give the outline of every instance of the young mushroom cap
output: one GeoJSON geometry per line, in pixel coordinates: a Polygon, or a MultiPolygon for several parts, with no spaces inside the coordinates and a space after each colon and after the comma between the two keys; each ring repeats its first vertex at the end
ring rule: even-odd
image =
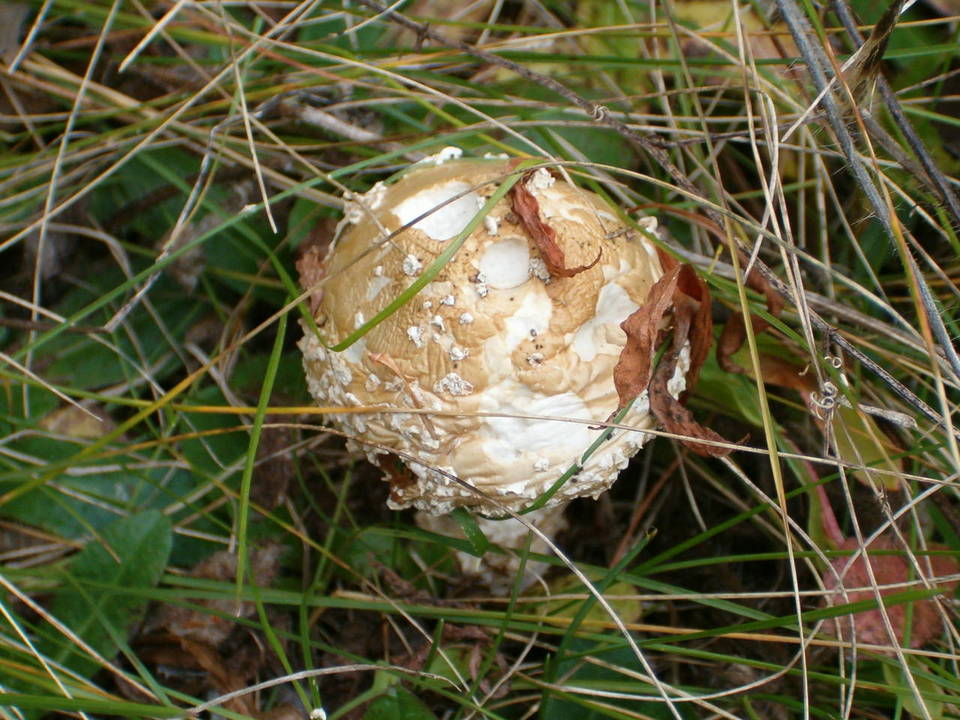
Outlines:
{"type": "MultiPolygon", "coordinates": [[[[333,415],[334,421],[375,463],[388,451],[396,451],[413,473],[406,478],[392,474],[389,503],[396,508],[415,507],[430,514],[444,514],[461,505],[495,517],[527,506],[577,462],[581,469],[555,493],[550,504],[605,491],[645,439],[642,432],[616,431],[591,454],[585,455],[603,432],[594,423],[606,421],[620,406],[612,374],[627,339],[619,324],[640,306],[662,272],[655,247],[646,238],[617,219],[600,197],[540,169],[518,180],[536,201],[540,220],[552,229],[567,268],[587,267],[570,277],[551,276],[537,244],[512,206],[510,193],[497,203],[440,272],[416,295],[348,348],[338,353],[324,346],[339,343],[388,305],[446,250],[510,173],[514,163],[504,159],[460,159],[456,149],[418,163],[389,185],[380,183],[350,205],[324,263],[325,284],[315,315],[319,336],[307,328],[301,345],[310,392],[321,405],[383,407],[384,412],[333,415]]],[[[645,393],[629,407],[619,422],[642,430],[653,426],[645,393]]],[[[669,386],[673,395],[683,391],[683,361],[669,386]]],[[[656,231],[656,219],[646,218],[646,229],[656,231]]]]}

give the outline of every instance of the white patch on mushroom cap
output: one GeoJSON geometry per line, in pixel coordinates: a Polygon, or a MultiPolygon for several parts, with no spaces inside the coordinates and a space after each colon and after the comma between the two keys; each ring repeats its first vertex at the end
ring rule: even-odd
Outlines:
{"type": "Polygon", "coordinates": [[[508,353],[513,351],[522,341],[536,336],[542,333],[549,327],[553,306],[550,298],[544,291],[526,293],[514,313],[505,319],[506,335],[501,337],[508,353]]]}
{"type": "Polygon", "coordinates": [[[502,290],[512,289],[521,285],[529,279],[530,273],[530,257],[528,243],[523,238],[512,237],[487,245],[479,262],[479,268],[489,286],[495,289],[502,290]]]}
{"type": "Polygon", "coordinates": [[[472,384],[465,380],[457,374],[450,372],[434,384],[434,391],[438,393],[446,392],[455,396],[461,396],[468,395],[473,392],[474,388],[472,384]]]}
{"type": "Polygon", "coordinates": [[[593,419],[582,398],[570,392],[553,395],[545,395],[532,391],[525,385],[512,380],[506,380],[485,390],[480,397],[480,411],[502,414],[537,415],[560,418],[556,421],[536,420],[514,417],[485,417],[482,422],[488,430],[484,445],[485,452],[492,461],[508,465],[526,453],[541,457],[541,453],[547,457],[558,452],[573,460],[588,447],[596,434],[585,424],[564,422],[561,418],[593,419]]]}
{"type": "Polygon", "coordinates": [[[540,168],[534,172],[527,184],[527,188],[533,191],[549,189],[555,183],[555,179],[548,169],[544,168],[540,168]]]}
{"type": "Polygon", "coordinates": [[[535,257],[530,259],[529,264],[529,272],[545,283],[548,283],[552,280],[548,268],[542,258],[535,257]]]}
{"type": "Polygon", "coordinates": [[[423,345],[423,339],[422,341],[423,331],[419,326],[411,326],[407,328],[406,333],[409,338],[417,348],[421,348],[423,345]]]}
{"type": "Polygon", "coordinates": [[[472,186],[463,181],[448,181],[448,182],[428,188],[406,198],[391,209],[402,225],[406,225],[425,213],[431,212],[412,226],[423,232],[433,239],[439,241],[446,241],[458,235],[469,223],[482,205],[480,197],[474,192],[468,192],[472,186]],[[450,200],[464,192],[468,193],[454,200],[450,200]]]}
{"type": "Polygon", "coordinates": [[[342,352],[344,358],[349,362],[355,364],[360,363],[366,348],[366,335],[357,340],[342,352]]]}
{"type": "Polygon", "coordinates": [[[432,155],[423,158],[416,163],[418,165],[431,165],[439,166],[450,160],[459,159],[463,154],[463,150],[455,146],[446,146],[436,153],[432,155]]]}
{"type": "Polygon", "coordinates": [[[414,276],[419,273],[423,266],[421,261],[414,254],[407,254],[403,259],[401,267],[403,273],[408,276],[414,276]]]}
{"type": "Polygon", "coordinates": [[[608,332],[614,332],[623,337],[623,332],[618,326],[639,307],[619,284],[612,282],[604,285],[599,292],[594,316],[578,329],[573,339],[572,348],[582,361],[592,361],[600,351],[598,343],[606,343],[605,338],[608,332]]]}
{"type": "Polygon", "coordinates": [[[374,300],[385,287],[389,285],[392,281],[390,278],[381,275],[370,278],[367,288],[366,295],[366,299],[368,302],[374,300]]]}
{"type": "Polygon", "coordinates": [[[359,195],[347,192],[344,197],[346,201],[344,207],[345,219],[348,224],[355,224],[361,221],[368,211],[372,213],[380,208],[388,189],[386,184],[382,182],[376,182],[365,194],[359,195]]]}

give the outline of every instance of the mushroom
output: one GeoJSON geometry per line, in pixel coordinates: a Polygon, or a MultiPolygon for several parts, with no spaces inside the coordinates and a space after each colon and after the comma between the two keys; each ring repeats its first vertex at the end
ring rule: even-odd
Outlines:
{"type": "MultiPolygon", "coordinates": [[[[576,471],[528,521],[555,530],[562,524],[562,505],[572,498],[603,494],[642,445],[645,433],[617,430],[598,443],[605,431],[597,427],[620,407],[612,373],[627,340],[620,324],[639,307],[662,272],[657,251],[645,237],[616,218],[598,195],[568,183],[543,167],[523,176],[511,192],[530,193],[538,219],[553,233],[569,278],[548,271],[548,261],[509,194],[493,205],[449,261],[417,294],[344,350],[331,350],[395,300],[457,240],[517,163],[503,158],[465,159],[457,148],[419,162],[389,184],[380,183],[350,204],[323,263],[323,294],[315,304],[316,333],[307,327],[300,343],[310,392],[321,405],[371,406],[385,411],[333,415],[333,421],[374,464],[395,451],[409,470],[406,477],[391,472],[389,505],[396,509],[416,507],[423,526],[449,533],[454,523],[440,517],[460,507],[495,519],[526,508],[575,465],[576,471]]],[[[482,528],[507,547],[528,532],[519,521],[480,520],[482,528]]],[[[645,393],[617,417],[619,422],[641,430],[654,425],[645,393]]],[[[682,393],[686,366],[682,361],[670,385],[671,394],[682,393]]],[[[655,233],[656,218],[644,218],[641,226],[655,233]]]]}

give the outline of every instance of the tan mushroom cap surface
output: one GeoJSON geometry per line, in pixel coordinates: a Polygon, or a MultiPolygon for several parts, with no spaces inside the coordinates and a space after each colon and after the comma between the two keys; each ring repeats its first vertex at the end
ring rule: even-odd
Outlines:
{"type": "MultiPolygon", "coordinates": [[[[330,351],[308,328],[301,344],[310,392],[321,405],[374,406],[402,412],[333,415],[334,420],[375,463],[386,447],[418,459],[407,463],[417,481],[391,483],[390,504],[397,508],[413,506],[438,515],[461,505],[492,515],[504,515],[503,505],[517,511],[546,490],[583,455],[603,432],[589,424],[606,420],[619,404],[612,373],[627,339],[619,324],[642,304],[661,271],[656,249],[639,233],[623,225],[597,195],[558,179],[542,168],[521,181],[538,202],[540,218],[554,230],[568,267],[596,264],[570,278],[550,277],[535,245],[512,210],[509,196],[498,202],[439,274],[406,304],[343,352],[330,351]],[[480,490],[477,494],[444,473],[480,490]]],[[[452,150],[429,160],[417,164],[389,186],[379,183],[350,208],[326,259],[324,294],[315,315],[321,337],[332,347],[392,302],[454,241],[510,171],[509,160],[458,159],[452,150]],[[416,220],[415,224],[389,239],[385,236],[416,220]]],[[[643,432],[615,431],[553,498],[552,504],[606,490],[643,441],[643,432]]],[[[653,426],[645,394],[635,402],[621,422],[641,429],[653,426]]],[[[682,373],[677,372],[670,391],[682,391],[682,373]]],[[[655,230],[655,219],[647,218],[647,228],[655,230]]]]}

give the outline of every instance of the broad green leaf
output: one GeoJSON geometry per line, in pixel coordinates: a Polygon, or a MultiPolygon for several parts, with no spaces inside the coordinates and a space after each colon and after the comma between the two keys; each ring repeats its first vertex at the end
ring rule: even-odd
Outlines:
{"type": "Polygon", "coordinates": [[[763,420],[759,409],[756,386],[753,380],[745,376],[733,374],[720,369],[712,352],[702,368],[695,392],[697,404],[705,404],[711,409],[730,417],[741,419],[757,427],[763,427],[763,420]]]}
{"type": "MultiPolygon", "coordinates": [[[[582,640],[575,640],[571,647],[573,654],[558,664],[553,662],[548,677],[563,678],[563,686],[570,688],[588,688],[592,690],[632,693],[638,695],[656,695],[657,691],[653,686],[637,681],[637,675],[645,672],[631,649],[621,646],[598,645],[582,640]],[[592,664],[591,659],[601,661],[592,664]]],[[[544,695],[539,716],[540,720],[598,720],[610,718],[631,718],[638,717],[667,720],[678,717],[662,702],[599,698],[595,694],[550,691],[544,695]]],[[[680,703],[674,706],[681,719],[694,717],[690,703],[680,703]]]]}
{"type": "MultiPolygon", "coordinates": [[[[565,575],[555,582],[550,583],[550,595],[582,595],[582,597],[551,598],[546,600],[547,608],[545,614],[552,618],[568,618],[572,620],[578,616],[585,602],[590,602],[590,606],[583,620],[587,622],[611,622],[610,617],[605,609],[593,601],[593,596],[589,594],[577,578],[572,575],[565,575]]],[[[635,622],[642,616],[643,610],[641,601],[628,596],[640,594],[638,588],[627,582],[617,581],[604,588],[604,596],[619,618],[625,622],[635,622]]],[[[538,597],[538,605],[545,600],[538,597]]]]}
{"type": "Polygon", "coordinates": [[[922,718],[928,715],[933,720],[940,720],[943,716],[943,701],[930,699],[927,695],[934,696],[943,692],[933,680],[913,670],[924,671],[920,661],[910,658],[907,662],[917,688],[921,694],[921,698],[917,698],[910,686],[905,676],[905,668],[886,662],[882,664],[884,678],[892,691],[896,694],[906,710],[915,717],[922,718]],[[922,701],[924,707],[919,706],[922,701]]]}
{"type": "Polygon", "coordinates": [[[370,704],[363,716],[364,720],[436,720],[436,716],[429,709],[417,696],[401,687],[393,687],[370,704]]]}
{"type": "MultiPolygon", "coordinates": [[[[167,564],[172,542],[172,533],[170,521],[158,511],[150,511],[120,519],[102,530],[102,542],[92,541],[69,561],[63,573],[62,584],[50,607],[51,614],[104,657],[110,659],[117,653],[120,642],[125,640],[129,627],[146,608],[148,597],[140,592],[156,586],[167,564]]],[[[52,658],[88,676],[96,671],[96,663],[86,654],[48,625],[44,630],[41,646],[52,658]]]]}
{"type": "Polygon", "coordinates": [[[857,470],[852,473],[860,482],[870,486],[879,486],[891,491],[896,490],[900,487],[902,469],[898,461],[894,459],[901,451],[892,444],[885,434],[881,431],[873,418],[854,408],[840,405],[834,414],[832,422],[838,457],[846,462],[865,466],[864,470],[857,470]],[[874,468],[883,472],[873,472],[874,468]]]}

